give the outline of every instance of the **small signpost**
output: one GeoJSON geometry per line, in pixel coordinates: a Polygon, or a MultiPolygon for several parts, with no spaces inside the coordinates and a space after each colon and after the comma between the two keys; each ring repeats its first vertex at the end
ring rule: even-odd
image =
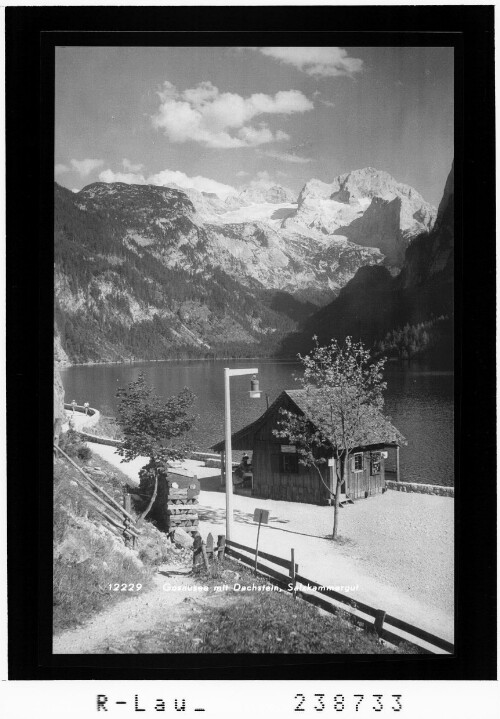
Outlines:
{"type": "Polygon", "coordinates": [[[256,508],[254,511],[253,521],[258,523],[258,528],[256,545],[255,560],[255,572],[257,572],[258,554],[258,547],[259,541],[260,527],[262,523],[268,524],[269,518],[269,510],[267,510],[256,508]]]}

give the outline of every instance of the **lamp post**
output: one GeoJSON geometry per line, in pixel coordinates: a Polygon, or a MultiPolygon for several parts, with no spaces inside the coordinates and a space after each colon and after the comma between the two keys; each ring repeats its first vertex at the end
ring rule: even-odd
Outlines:
{"type": "MultiPolygon", "coordinates": [[[[255,375],[258,373],[258,369],[254,368],[250,369],[234,369],[224,368],[225,409],[225,474],[226,496],[226,538],[231,540],[231,534],[233,515],[233,506],[232,461],[231,428],[230,397],[230,376],[255,375]]],[[[257,380],[254,377],[251,381],[250,397],[255,398],[260,398],[260,393],[257,380]]]]}

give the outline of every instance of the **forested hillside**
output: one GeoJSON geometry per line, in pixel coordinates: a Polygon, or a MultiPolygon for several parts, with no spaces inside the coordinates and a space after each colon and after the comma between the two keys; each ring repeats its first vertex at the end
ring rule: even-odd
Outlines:
{"type": "MultiPolygon", "coordinates": [[[[62,347],[71,362],[108,361],[127,359],[160,359],[175,357],[236,356],[270,354],[284,334],[295,328],[294,319],[271,308],[274,296],[255,284],[254,288],[245,287],[218,267],[204,265],[197,270],[183,269],[180,263],[173,267],[164,263],[158,253],[150,252],[146,244],[123,242],[128,219],[122,213],[111,212],[105,207],[91,211],[78,207],[75,194],[55,184],[55,320],[62,347]]],[[[183,193],[169,190],[176,202],[189,202],[183,193]]],[[[192,252],[192,245],[180,244],[179,251],[192,252]]],[[[186,221],[182,212],[178,220],[181,225],[186,221]]],[[[185,230],[177,224],[173,232],[185,230]]]]}

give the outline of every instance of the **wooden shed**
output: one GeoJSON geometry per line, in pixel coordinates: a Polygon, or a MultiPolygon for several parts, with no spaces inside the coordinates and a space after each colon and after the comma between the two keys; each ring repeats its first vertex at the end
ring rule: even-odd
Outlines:
{"type": "MultiPolygon", "coordinates": [[[[320,504],[332,504],[333,499],[327,488],[334,493],[336,488],[336,471],[333,447],[327,462],[319,465],[326,487],[319,479],[317,470],[300,464],[296,448],[273,434],[273,430],[278,429],[282,408],[297,414],[306,416],[314,426],[314,417],[305,399],[304,390],[284,390],[261,417],[232,435],[232,449],[252,452],[253,481],[252,496],[271,499],[320,504]]],[[[362,446],[356,447],[350,456],[345,486],[341,488],[341,500],[346,501],[368,497],[385,491],[385,461],[388,449],[396,449],[399,456],[398,431],[391,425],[385,422],[386,430],[383,437],[378,432],[368,433],[367,439],[362,446]]],[[[224,453],[226,443],[222,441],[212,447],[213,451],[224,453]]]]}

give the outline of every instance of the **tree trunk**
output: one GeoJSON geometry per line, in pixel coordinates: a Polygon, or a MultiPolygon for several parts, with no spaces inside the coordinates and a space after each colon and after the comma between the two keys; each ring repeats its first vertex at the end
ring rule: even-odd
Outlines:
{"type": "Polygon", "coordinates": [[[341,482],[337,482],[337,486],[335,496],[334,512],[333,535],[333,540],[336,540],[337,536],[338,528],[338,512],[339,508],[340,492],[341,482]]]}
{"type": "Polygon", "coordinates": [[[332,535],[334,540],[336,540],[338,532],[338,516],[340,500],[341,488],[346,476],[348,457],[346,456],[343,460],[339,460],[341,468],[341,474],[340,479],[337,472],[337,483],[335,495],[334,514],[334,518],[333,531],[332,535]]]}
{"type": "Polygon", "coordinates": [[[150,511],[155,501],[157,495],[158,485],[158,480],[159,472],[160,471],[156,470],[155,475],[155,484],[153,493],[151,498],[146,509],[140,516],[137,521],[137,525],[140,525],[144,519],[150,511]]]}

